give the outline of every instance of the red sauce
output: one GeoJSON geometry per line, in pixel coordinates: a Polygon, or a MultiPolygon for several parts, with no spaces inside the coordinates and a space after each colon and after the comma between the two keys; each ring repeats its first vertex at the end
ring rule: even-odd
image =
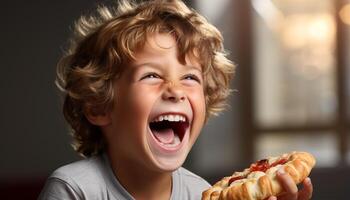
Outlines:
{"type": "Polygon", "coordinates": [[[278,165],[282,165],[288,162],[289,161],[285,158],[283,158],[279,160],[270,165],[270,168],[278,165]]]}
{"type": "Polygon", "coordinates": [[[233,182],[237,180],[243,179],[245,177],[241,176],[238,176],[230,178],[229,183],[228,181],[228,185],[229,185],[233,182]]]}
{"type": "Polygon", "coordinates": [[[264,160],[261,160],[255,163],[250,166],[250,172],[259,171],[265,172],[269,167],[268,160],[266,159],[262,159],[264,160]]]}
{"type": "MultiPolygon", "coordinates": [[[[253,163],[250,167],[250,172],[258,171],[265,172],[269,169],[278,165],[282,165],[288,162],[288,159],[284,158],[281,159],[271,164],[269,164],[267,159],[260,160],[255,163],[253,163]]],[[[231,177],[228,183],[229,186],[233,181],[239,180],[244,178],[246,177],[241,176],[231,177]]]]}

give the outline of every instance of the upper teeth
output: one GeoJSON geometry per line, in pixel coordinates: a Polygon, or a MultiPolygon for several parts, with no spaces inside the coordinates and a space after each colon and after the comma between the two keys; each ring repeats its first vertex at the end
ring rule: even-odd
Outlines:
{"type": "Polygon", "coordinates": [[[186,121],[186,117],[185,117],[181,115],[168,114],[166,115],[161,115],[155,118],[152,122],[157,122],[165,120],[169,121],[180,122],[178,121],[184,122],[186,121]]]}

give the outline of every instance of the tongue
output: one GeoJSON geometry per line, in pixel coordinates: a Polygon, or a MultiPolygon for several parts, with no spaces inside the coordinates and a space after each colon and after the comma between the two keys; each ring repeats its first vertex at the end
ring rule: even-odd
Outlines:
{"type": "Polygon", "coordinates": [[[163,129],[159,130],[154,130],[152,131],[157,140],[161,142],[161,143],[168,144],[172,143],[174,141],[174,137],[175,137],[173,129],[163,129]]]}

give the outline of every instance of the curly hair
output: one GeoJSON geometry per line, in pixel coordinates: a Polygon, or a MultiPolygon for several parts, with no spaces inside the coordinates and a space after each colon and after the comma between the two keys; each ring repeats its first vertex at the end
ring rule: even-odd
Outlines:
{"type": "Polygon", "coordinates": [[[90,16],[83,16],[75,23],[73,35],[66,53],[58,63],[56,85],[64,93],[63,113],[72,130],[74,149],[83,156],[87,157],[104,152],[105,144],[100,128],[90,123],[84,114],[84,110],[88,108],[95,114],[111,109],[114,96],[113,82],[122,72],[125,65],[135,59],[134,55],[137,49],[145,44],[147,35],[158,32],[170,32],[175,35],[179,53],[178,57],[179,61],[184,62],[186,55],[191,54],[199,60],[203,70],[205,99],[206,103],[206,117],[216,115],[226,107],[226,100],[230,93],[229,84],[234,71],[234,64],[226,57],[226,53],[223,47],[223,38],[219,31],[204,18],[195,11],[189,8],[181,0],[154,0],[137,3],[124,0],[120,0],[118,6],[110,8],[106,6],[99,6],[96,13],[90,16]]]}

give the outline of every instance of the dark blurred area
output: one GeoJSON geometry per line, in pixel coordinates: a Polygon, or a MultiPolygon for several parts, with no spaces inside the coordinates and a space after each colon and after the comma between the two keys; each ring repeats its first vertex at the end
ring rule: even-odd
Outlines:
{"type": "MultiPolygon", "coordinates": [[[[200,12],[223,33],[226,48],[237,68],[232,85],[233,93],[230,99],[230,108],[220,116],[210,119],[190,154],[184,166],[213,184],[220,179],[244,168],[252,162],[261,158],[295,150],[311,152],[317,158],[317,164],[311,175],[314,186],[314,199],[321,200],[332,199],[345,200],[350,193],[347,188],[350,177],[350,8],[350,0],[191,0],[185,2],[200,12]]],[[[72,1],[6,1],[1,4],[0,15],[3,20],[0,33],[1,43],[0,53],[1,59],[1,130],[2,136],[0,144],[0,199],[36,199],[47,177],[58,167],[80,159],[70,146],[70,137],[61,112],[61,98],[54,84],[56,64],[63,53],[74,22],[82,14],[88,14],[100,3],[111,4],[111,1],[76,0],[72,1]]]]}

